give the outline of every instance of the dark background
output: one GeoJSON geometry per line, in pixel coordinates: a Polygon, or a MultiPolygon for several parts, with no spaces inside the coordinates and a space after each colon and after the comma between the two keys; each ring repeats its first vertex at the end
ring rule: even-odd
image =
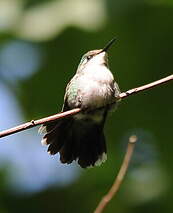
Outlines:
{"type": "MultiPolygon", "coordinates": [[[[64,90],[67,83],[74,74],[82,55],[89,50],[102,48],[113,37],[117,37],[117,42],[109,52],[109,65],[122,91],[154,81],[172,74],[173,62],[172,58],[173,46],[173,0],[167,0],[106,0],[71,0],[0,0],[0,130],[6,129],[26,121],[47,116],[60,111],[63,101],[64,90]]],[[[40,146],[41,136],[37,134],[38,127],[4,138],[0,139],[0,213],[31,212],[92,212],[101,198],[110,188],[121,164],[125,151],[129,136],[136,134],[139,138],[128,173],[122,186],[116,197],[111,202],[105,211],[109,213],[116,212],[130,213],[145,212],[173,212],[172,202],[173,192],[172,182],[173,176],[173,157],[172,153],[173,147],[172,132],[173,86],[170,82],[126,99],[121,102],[118,110],[110,115],[105,128],[108,151],[108,161],[100,167],[86,170],[80,169],[75,163],[69,166],[59,164],[59,156],[50,157],[46,151],[46,147],[40,146]]]]}

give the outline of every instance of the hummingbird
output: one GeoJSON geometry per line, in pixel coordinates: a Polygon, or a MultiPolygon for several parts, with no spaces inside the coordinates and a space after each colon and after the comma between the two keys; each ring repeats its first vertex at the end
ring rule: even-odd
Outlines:
{"type": "Polygon", "coordinates": [[[115,81],[113,75],[110,70],[108,64],[108,50],[115,40],[113,39],[102,49],[92,50],[84,54],[77,69],[76,73],[67,85],[64,97],[64,103],[62,108],[62,112],[76,108],[80,108],[81,110],[78,114],[52,122],[44,124],[39,128],[39,132],[45,134],[41,142],[44,145],[48,145],[48,153],[52,155],[59,153],[61,163],[71,164],[74,160],[83,168],[89,168],[100,165],[107,160],[107,154],[105,138],[103,130],[108,112],[118,104],[120,91],[118,84],[115,81]]]}

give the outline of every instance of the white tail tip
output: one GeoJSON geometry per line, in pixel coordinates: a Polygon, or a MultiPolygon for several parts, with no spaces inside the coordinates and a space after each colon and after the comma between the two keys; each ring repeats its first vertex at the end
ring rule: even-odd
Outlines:
{"type": "Polygon", "coordinates": [[[41,144],[45,146],[45,145],[49,145],[47,143],[47,138],[43,138],[41,141],[41,144]]]}
{"type": "Polygon", "coordinates": [[[98,159],[95,163],[94,166],[91,165],[86,168],[93,168],[95,166],[99,166],[107,160],[107,155],[104,151],[102,154],[103,155],[100,155],[98,159]]]}

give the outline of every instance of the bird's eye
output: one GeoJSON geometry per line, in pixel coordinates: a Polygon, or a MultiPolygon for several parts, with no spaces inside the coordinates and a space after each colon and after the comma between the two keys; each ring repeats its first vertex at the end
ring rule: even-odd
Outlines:
{"type": "Polygon", "coordinates": [[[88,60],[89,60],[93,57],[90,55],[85,58],[88,60]]]}

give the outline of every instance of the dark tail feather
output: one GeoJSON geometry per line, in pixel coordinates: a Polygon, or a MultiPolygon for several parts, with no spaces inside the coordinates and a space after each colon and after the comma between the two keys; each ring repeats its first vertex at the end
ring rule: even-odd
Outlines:
{"type": "Polygon", "coordinates": [[[60,120],[52,123],[43,125],[41,128],[44,129],[46,128],[47,133],[45,135],[42,140],[42,143],[49,145],[48,150],[49,153],[55,155],[58,151],[60,154],[60,162],[70,164],[73,160],[77,160],[79,164],[82,168],[97,166],[106,160],[106,149],[105,138],[103,132],[103,126],[93,122],[81,121],[76,120],[73,118],[68,118],[66,119],[60,120]]]}
{"type": "Polygon", "coordinates": [[[105,139],[102,127],[101,126],[97,124],[93,124],[89,130],[87,131],[86,132],[81,139],[80,147],[79,158],[78,162],[80,166],[84,168],[89,167],[97,166],[101,165],[101,163],[105,162],[107,158],[106,152],[106,148],[105,139]]]}
{"type": "Polygon", "coordinates": [[[41,142],[44,145],[49,145],[48,150],[48,152],[52,155],[53,155],[60,151],[60,150],[64,144],[65,140],[66,140],[67,134],[72,123],[72,119],[70,118],[66,119],[65,119],[53,122],[46,124],[45,124],[40,128],[39,132],[46,132],[46,133],[43,138],[41,142]]]}

